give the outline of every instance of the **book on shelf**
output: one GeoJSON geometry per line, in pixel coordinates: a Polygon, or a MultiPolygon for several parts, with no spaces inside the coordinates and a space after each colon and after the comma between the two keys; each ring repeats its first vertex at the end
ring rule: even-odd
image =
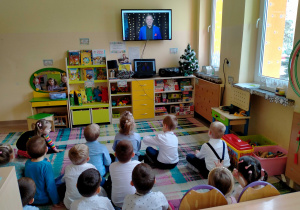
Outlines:
{"type": "Polygon", "coordinates": [[[92,51],[92,55],[93,65],[105,65],[106,63],[106,59],[105,50],[103,49],[95,49],[93,50],[92,51]]]}
{"type": "Polygon", "coordinates": [[[73,65],[80,65],[80,51],[78,50],[69,50],[68,53],[68,65],[72,66],[73,65]]]}
{"type": "Polygon", "coordinates": [[[92,65],[92,51],[90,50],[81,50],[81,65],[92,65]]]}
{"type": "Polygon", "coordinates": [[[68,69],[69,71],[69,80],[72,81],[80,81],[80,73],[78,68],[70,68],[68,69]]]}
{"type": "Polygon", "coordinates": [[[82,80],[86,81],[91,80],[89,81],[94,80],[94,69],[92,68],[83,68],[82,71],[82,80]]]}

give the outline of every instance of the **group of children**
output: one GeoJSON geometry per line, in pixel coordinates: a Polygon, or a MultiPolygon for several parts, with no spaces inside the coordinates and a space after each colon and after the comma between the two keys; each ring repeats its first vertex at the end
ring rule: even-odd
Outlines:
{"type": "MultiPolygon", "coordinates": [[[[55,180],[52,165],[45,158],[46,153],[60,152],[49,137],[49,133],[52,125],[46,120],[37,121],[35,131],[27,131],[19,138],[17,144],[18,154],[30,158],[25,164],[25,169],[15,163],[18,178],[25,176],[19,180],[20,192],[24,209],[36,209],[32,205],[52,204],[57,207],[64,206],[68,209],[98,208],[107,209],[144,209],[155,208],[170,209],[169,203],[163,193],[151,191],[155,181],[155,175],[152,168],[171,169],[175,167],[179,161],[178,152],[178,139],[173,132],[177,126],[177,120],[175,116],[166,116],[163,121],[163,133],[155,136],[147,136],[142,139],[144,144],[158,147],[159,151],[151,147],[146,147],[146,155],[140,155],[141,141],[140,135],[134,132],[135,124],[132,114],[126,110],[120,118],[119,131],[115,137],[113,148],[115,155],[109,153],[107,147],[97,141],[100,134],[100,127],[96,124],[88,125],[83,132],[87,142],[83,144],[77,144],[70,149],[68,154],[71,164],[66,167],[63,175],[55,180]],[[108,198],[98,195],[105,195],[105,190],[112,203],[108,198]],[[144,159],[144,163],[139,162],[144,159]]],[[[219,122],[212,122],[208,134],[210,139],[207,143],[203,144],[200,151],[196,150],[194,154],[188,154],[186,158],[189,167],[201,173],[204,178],[208,178],[208,184],[214,186],[224,194],[229,204],[236,202],[243,188],[252,182],[262,179],[267,180],[267,174],[261,167],[259,161],[250,156],[244,156],[240,158],[237,168],[231,173],[227,168],[231,166],[226,143],[221,139],[225,131],[225,126],[219,122]],[[234,190],[234,178],[241,184],[234,190]]],[[[9,145],[2,145],[0,149],[0,166],[9,166],[13,157],[13,151],[9,145]]]]}

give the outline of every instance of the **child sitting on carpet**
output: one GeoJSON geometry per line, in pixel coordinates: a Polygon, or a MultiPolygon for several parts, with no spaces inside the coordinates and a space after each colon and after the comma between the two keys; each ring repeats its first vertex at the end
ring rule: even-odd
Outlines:
{"type": "Polygon", "coordinates": [[[116,145],[122,140],[127,140],[131,142],[133,147],[133,151],[135,154],[135,156],[131,159],[136,160],[143,160],[140,158],[140,153],[139,151],[141,147],[141,138],[139,134],[135,132],[134,133],[135,124],[133,116],[131,112],[127,111],[126,111],[124,112],[123,112],[120,119],[119,128],[119,133],[117,133],[114,139],[114,143],[112,147],[112,148],[115,152],[116,148],[116,145]]]}
{"type": "Polygon", "coordinates": [[[163,120],[163,134],[159,134],[153,137],[149,136],[147,136],[143,138],[143,142],[147,145],[157,146],[159,147],[159,151],[151,147],[147,147],[146,150],[146,156],[144,161],[149,164],[153,167],[159,168],[162,169],[173,169],[177,164],[179,160],[178,155],[178,139],[176,135],[175,135],[173,131],[177,126],[177,118],[173,115],[169,115],[171,116],[166,116],[163,120]]]}
{"type": "Polygon", "coordinates": [[[233,190],[234,186],[234,181],[232,173],[227,168],[223,167],[216,167],[210,171],[208,175],[208,185],[214,186],[215,187],[221,191],[225,197],[228,203],[228,204],[232,204],[237,203],[237,202],[235,198],[236,197],[230,196],[233,190]]]}
{"type": "Polygon", "coordinates": [[[34,181],[30,178],[26,177],[23,177],[18,180],[19,190],[21,198],[23,209],[24,210],[39,210],[39,208],[29,205],[32,204],[34,201],[34,196],[36,192],[36,186],[34,181]]]}
{"type": "Polygon", "coordinates": [[[209,172],[220,162],[223,166],[228,168],[230,165],[230,160],[226,143],[221,139],[225,132],[226,128],[224,124],[220,122],[213,122],[210,126],[208,134],[210,138],[208,143],[203,144],[200,150],[196,150],[195,154],[189,154],[185,157],[188,163],[187,166],[193,170],[202,174],[203,178],[207,178],[209,172]]]}
{"type": "Polygon", "coordinates": [[[130,185],[131,178],[132,172],[135,166],[139,164],[140,162],[136,160],[131,160],[132,157],[134,157],[133,147],[130,141],[126,140],[122,140],[117,144],[116,149],[116,157],[118,158],[119,162],[115,162],[111,164],[109,169],[111,178],[112,186],[111,195],[111,199],[114,205],[120,208],[122,208],[123,202],[126,195],[135,193],[135,187],[130,185]]]}
{"type": "Polygon", "coordinates": [[[130,184],[136,188],[135,194],[126,195],[122,209],[125,210],[154,209],[171,209],[166,198],[162,192],[152,192],[151,190],[155,183],[155,175],[153,171],[149,165],[144,163],[140,163],[133,169],[132,174],[132,180],[130,184]]]}
{"type": "Polygon", "coordinates": [[[87,126],[84,130],[84,135],[87,142],[86,145],[88,146],[89,150],[89,154],[90,158],[89,163],[93,164],[100,173],[102,178],[101,186],[103,186],[105,182],[105,175],[109,171],[105,169],[111,164],[111,159],[108,150],[105,145],[101,144],[97,140],[100,134],[100,129],[99,125],[95,124],[92,124],[87,126]]]}
{"type": "Polygon", "coordinates": [[[63,151],[63,150],[57,148],[49,136],[49,134],[51,130],[51,123],[48,121],[44,119],[40,119],[42,120],[37,121],[35,125],[35,129],[30,131],[27,131],[22,134],[17,141],[16,145],[18,149],[18,155],[30,158],[26,151],[26,144],[30,138],[36,135],[40,137],[43,137],[46,142],[48,147],[48,152],[46,153],[57,153],[63,151]]]}
{"type": "Polygon", "coordinates": [[[34,197],[34,204],[39,205],[48,204],[52,202],[54,207],[60,207],[63,205],[59,204],[59,197],[55,183],[53,171],[51,163],[46,160],[45,156],[47,153],[48,149],[46,144],[44,138],[37,136],[35,136],[28,140],[27,144],[27,151],[31,159],[27,160],[25,164],[25,177],[29,177],[29,178],[33,179],[36,184],[36,193],[34,197]]]}
{"type": "MultiPolygon", "coordinates": [[[[237,201],[239,197],[244,187],[245,187],[249,184],[255,181],[259,181],[260,180],[265,181],[268,179],[268,175],[266,171],[262,168],[260,162],[255,158],[251,156],[242,156],[239,160],[237,167],[237,169],[234,169],[232,173],[234,177],[239,183],[240,185],[236,187],[233,193],[233,194],[237,201]]],[[[258,189],[261,186],[257,186],[258,189]]]]}
{"type": "Polygon", "coordinates": [[[0,145],[0,167],[16,166],[15,167],[15,168],[17,179],[19,179],[24,176],[24,171],[25,167],[24,163],[17,162],[13,162],[14,158],[14,152],[11,146],[9,145],[0,145]]]}
{"type": "Polygon", "coordinates": [[[76,187],[77,180],[81,173],[86,170],[92,168],[96,169],[97,168],[93,165],[87,162],[90,160],[89,155],[89,149],[87,145],[83,144],[77,144],[70,149],[68,155],[72,163],[65,168],[65,173],[61,181],[66,183],[66,190],[64,200],[64,204],[68,210],[69,208],[70,210],[71,203],[75,200],[76,200],[82,197],[81,196],[76,187]]]}
{"type": "Polygon", "coordinates": [[[76,185],[79,192],[83,197],[79,199],[72,202],[70,210],[95,209],[101,209],[114,210],[114,208],[111,203],[111,202],[108,198],[97,195],[100,193],[100,187],[101,177],[99,172],[95,169],[90,168],[82,172],[78,178],[77,185],[76,185]]]}

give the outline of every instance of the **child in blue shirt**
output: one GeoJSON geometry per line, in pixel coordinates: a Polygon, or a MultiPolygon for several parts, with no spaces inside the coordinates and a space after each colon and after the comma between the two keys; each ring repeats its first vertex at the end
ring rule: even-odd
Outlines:
{"type": "Polygon", "coordinates": [[[30,178],[26,177],[23,177],[18,180],[19,189],[22,202],[23,210],[39,210],[39,208],[29,205],[32,204],[34,201],[34,196],[36,192],[36,186],[34,181],[30,178]]]}
{"type": "Polygon", "coordinates": [[[101,185],[102,186],[103,186],[105,182],[105,178],[104,177],[108,171],[106,168],[107,167],[111,164],[111,159],[108,150],[105,145],[101,144],[97,140],[100,134],[100,129],[99,125],[95,124],[92,124],[87,126],[84,130],[84,135],[87,142],[86,145],[88,146],[89,150],[89,155],[90,159],[88,163],[89,163],[93,164],[100,173],[102,178],[101,185]]]}
{"type": "Polygon", "coordinates": [[[133,146],[133,151],[135,154],[135,156],[131,159],[134,160],[138,160],[143,161],[141,160],[143,159],[139,158],[140,154],[139,150],[141,149],[141,138],[139,134],[134,132],[135,124],[133,116],[131,112],[127,111],[126,111],[124,112],[123,112],[121,117],[120,119],[119,128],[119,133],[117,133],[115,137],[114,142],[114,143],[112,148],[115,152],[117,144],[122,140],[127,140],[131,142],[133,146]]]}
{"type": "Polygon", "coordinates": [[[14,152],[11,146],[9,145],[0,145],[0,167],[5,167],[14,166],[15,168],[17,179],[19,179],[24,176],[24,171],[25,167],[24,163],[18,162],[13,162],[14,158],[14,152]]]}
{"type": "Polygon", "coordinates": [[[44,138],[37,136],[33,136],[27,143],[27,153],[30,155],[31,159],[26,161],[25,166],[25,177],[29,177],[29,178],[33,179],[36,185],[36,193],[34,197],[34,202],[33,204],[37,205],[48,204],[52,202],[54,207],[61,207],[61,204],[59,204],[59,197],[55,183],[53,171],[51,163],[46,161],[45,156],[48,150],[48,148],[44,139],[44,138]]]}

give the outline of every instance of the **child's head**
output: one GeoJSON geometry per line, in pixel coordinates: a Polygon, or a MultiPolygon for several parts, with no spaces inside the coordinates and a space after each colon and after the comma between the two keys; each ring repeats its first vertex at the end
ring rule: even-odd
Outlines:
{"type": "Polygon", "coordinates": [[[36,187],[35,183],[31,178],[27,177],[23,177],[18,180],[19,189],[22,202],[23,207],[28,204],[32,204],[34,201],[34,196],[36,192],[36,187]]]}
{"type": "Polygon", "coordinates": [[[12,147],[9,145],[0,145],[0,165],[3,165],[9,163],[7,162],[11,162],[9,161],[14,158],[14,155],[12,147]]]}
{"type": "Polygon", "coordinates": [[[33,80],[33,83],[36,85],[40,84],[39,78],[35,77],[33,80]]]}
{"type": "Polygon", "coordinates": [[[132,183],[136,189],[138,193],[143,194],[143,195],[148,193],[152,188],[155,182],[155,175],[152,169],[148,164],[144,163],[139,163],[141,164],[136,165],[132,172],[132,183]]]}
{"type": "Polygon", "coordinates": [[[247,185],[255,181],[259,181],[262,176],[262,172],[264,172],[263,179],[263,181],[266,181],[268,177],[268,176],[267,172],[263,170],[259,161],[253,157],[251,156],[242,156],[239,160],[238,164],[237,169],[240,175],[242,175],[242,176],[247,183],[245,184],[247,185]]]}
{"type": "Polygon", "coordinates": [[[49,134],[51,130],[51,126],[52,126],[50,122],[50,121],[43,119],[39,120],[38,120],[35,125],[35,129],[34,131],[35,135],[40,136],[44,135],[48,135],[49,134]]]}
{"type": "Polygon", "coordinates": [[[91,124],[87,126],[84,130],[84,134],[86,141],[91,142],[97,140],[98,136],[99,138],[100,133],[100,129],[99,125],[95,124],[91,124]]]}
{"type": "Polygon", "coordinates": [[[51,78],[50,77],[47,81],[47,86],[53,86],[57,85],[57,83],[55,79],[51,78]]]}
{"type": "Polygon", "coordinates": [[[90,197],[96,194],[98,194],[100,193],[100,189],[101,177],[99,171],[95,169],[91,168],[92,169],[88,169],[81,173],[82,174],[78,177],[77,184],[77,188],[80,194],[84,197],[90,197]]]}
{"type": "Polygon", "coordinates": [[[26,149],[29,156],[34,159],[39,158],[45,155],[47,151],[47,146],[44,138],[43,138],[39,136],[33,136],[31,139],[30,138],[26,144],[26,149]]]}
{"type": "Polygon", "coordinates": [[[115,150],[116,156],[118,159],[120,163],[125,163],[131,160],[131,159],[134,155],[132,143],[130,141],[126,140],[121,140],[117,145],[115,150]]]}
{"type": "Polygon", "coordinates": [[[69,158],[74,165],[80,165],[88,161],[89,159],[89,149],[87,145],[83,144],[78,144],[74,146],[69,150],[68,156],[69,154],[69,158]]]}
{"type": "Polygon", "coordinates": [[[224,167],[217,167],[213,169],[212,169],[209,174],[208,177],[208,184],[215,187],[221,191],[224,195],[230,194],[232,191],[234,187],[234,181],[232,173],[226,168],[224,167]]]}
{"type": "Polygon", "coordinates": [[[209,136],[214,139],[218,139],[222,138],[226,130],[226,128],[224,124],[220,122],[216,121],[214,122],[212,122],[209,129],[209,136]]]}
{"type": "Polygon", "coordinates": [[[171,131],[176,129],[178,122],[176,116],[172,115],[170,115],[166,116],[163,120],[163,124],[165,130],[166,129],[165,131],[171,131]]]}
{"type": "Polygon", "coordinates": [[[66,75],[62,75],[61,78],[61,82],[63,83],[67,83],[67,76],[66,75]]]}
{"type": "Polygon", "coordinates": [[[119,129],[120,127],[119,133],[123,134],[124,135],[128,135],[132,133],[134,129],[135,125],[134,119],[132,113],[128,111],[126,111],[122,113],[120,120],[119,129]]]}

